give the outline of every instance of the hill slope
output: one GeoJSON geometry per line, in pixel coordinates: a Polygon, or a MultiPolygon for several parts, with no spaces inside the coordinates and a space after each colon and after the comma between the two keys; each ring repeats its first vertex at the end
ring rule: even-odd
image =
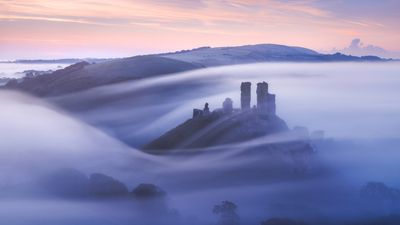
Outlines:
{"type": "Polygon", "coordinates": [[[276,115],[263,116],[251,111],[244,111],[242,112],[237,112],[230,115],[224,115],[219,112],[214,112],[209,116],[190,119],[144,146],[144,149],[152,151],[153,150],[168,150],[184,148],[201,148],[246,141],[265,136],[272,133],[287,132],[289,129],[285,122],[276,115]]]}
{"type": "Polygon", "coordinates": [[[344,61],[383,61],[384,59],[372,56],[361,57],[349,56],[341,54],[325,55],[305,48],[271,44],[261,44],[259,45],[248,45],[244,46],[212,48],[206,47],[190,50],[155,55],[139,56],[108,61],[95,64],[79,63],[51,74],[39,76],[33,78],[25,79],[21,82],[12,81],[8,83],[7,87],[22,90],[40,96],[55,96],[84,90],[103,85],[115,83],[130,80],[135,80],[207,67],[238,64],[265,62],[321,62],[344,61]]]}
{"type": "Polygon", "coordinates": [[[160,54],[164,57],[193,63],[199,63],[205,66],[212,66],[225,65],[249,63],[271,61],[292,61],[305,60],[311,57],[320,55],[319,53],[312,50],[300,47],[295,47],[271,44],[261,44],[257,45],[249,45],[233,47],[223,47],[213,48],[205,47],[192,50],[166,54],[160,54]]]}
{"type": "Polygon", "coordinates": [[[334,62],[353,61],[357,62],[368,61],[387,61],[375,56],[366,56],[360,57],[345,55],[339,53],[333,54],[321,54],[315,51],[306,48],[272,44],[259,44],[257,45],[251,45],[232,47],[224,47],[216,48],[204,47],[196,49],[164,54],[160,54],[160,56],[187,62],[192,63],[200,64],[206,67],[249,63],[272,62],[334,62]]]}
{"type": "Polygon", "coordinates": [[[167,74],[181,72],[201,68],[201,66],[181,61],[155,56],[138,56],[134,57],[114,60],[96,64],[90,64],[85,62],[81,62],[50,74],[29,78],[25,78],[21,83],[11,82],[6,85],[7,88],[18,89],[40,96],[54,96],[79,91],[102,85],[120,82],[128,80],[138,79],[167,74]]]}

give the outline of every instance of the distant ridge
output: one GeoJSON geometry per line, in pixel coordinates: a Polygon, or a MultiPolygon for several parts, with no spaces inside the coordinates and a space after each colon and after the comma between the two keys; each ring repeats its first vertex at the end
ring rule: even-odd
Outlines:
{"type": "Polygon", "coordinates": [[[160,56],[192,63],[200,64],[207,67],[213,66],[264,62],[331,62],[356,61],[360,62],[365,61],[386,61],[388,60],[373,56],[368,56],[360,57],[345,55],[340,53],[332,54],[321,54],[313,50],[301,47],[272,44],[259,44],[257,45],[249,45],[233,47],[218,47],[214,48],[208,47],[203,47],[190,50],[185,50],[172,53],[160,54],[160,56]]]}
{"type": "Polygon", "coordinates": [[[9,81],[4,88],[22,90],[38,96],[53,96],[76,92],[103,85],[131,80],[180,72],[201,68],[201,66],[181,61],[155,56],[136,56],[134,57],[114,60],[101,63],[91,64],[87,62],[80,62],[49,74],[24,79],[20,82],[13,80],[9,81]]]}
{"type": "MultiPolygon", "coordinates": [[[[131,57],[127,58],[109,60],[107,59],[97,59],[97,62],[90,61],[82,65],[81,60],[77,63],[60,71],[56,71],[52,73],[31,78],[26,78],[20,81],[12,80],[7,83],[6,88],[25,91],[40,96],[53,96],[76,92],[99,86],[130,80],[135,80],[208,67],[252,63],[273,62],[371,62],[390,61],[374,56],[368,56],[360,57],[345,55],[339,53],[333,54],[321,54],[313,50],[301,47],[290,46],[271,44],[261,44],[257,45],[249,45],[233,47],[219,47],[215,48],[207,47],[202,47],[190,50],[184,50],[175,52],[131,57]]],[[[59,63],[77,60],[76,59],[52,60],[49,62],[59,63]]],[[[21,60],[17,62],[24,62],[39,63],[44,60],[31,60],[25,61],[21,60]]]]}

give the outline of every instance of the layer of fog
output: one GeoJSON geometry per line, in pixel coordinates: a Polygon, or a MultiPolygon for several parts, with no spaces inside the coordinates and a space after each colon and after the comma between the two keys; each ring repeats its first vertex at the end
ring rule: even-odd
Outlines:
{"type": "Polygon", "coordinates": [[[209,102],[211,109],[220,108],[225,97],[231,97],[236,107],[240,105],[240,81],[253,81],[253,100],[251,104],[255,104],[255,88],[257,82],[266,81],[270,83],[270,90],[277,95],[277,112],[290,126],[303,125],[312,130],[324,129],[330,137],[353,138],[396,138],[400,132],[400,121],[397,116],[400,111],[400,107],[397,103],[400,99],[400,92],[398,88],[400,81],[398,63],[369,64],[359,63],[303,64],[270,64],[266,63],[223,67],[199,70],[158,78],[151,78],[144,80],[127,82],[122,84],[110,85],[75,94],[55,98],[50,101],[70,111],[83,120],[103,129],[112,135],[135,146],[139,146],[158,136],[169,129],[191,117],[192,108],[202,108],[205,102],[209,102]]]}
{"type": "Polygon", "coordinates": [[[133,157],[139,160],[146,161],[152,161],[151,157],[138,151],[132,151],[130,147],[94,128],[85,124],[56,108],[41,100],[14,92],[2,91],[0,95],[1,108],[0,113],[0,122],[1,126],[0,133],[1,140],[0,145],[0,187],[12,185],[24,182],[53,170],[61,168],[74,168],[82,170],[86,172],[107,172],[112,174],[121,170],[128,165],[132,167],[136,166],[129,161],[129,157],[133,157]]]}
{"type": "MultiPolygon", "coordinates": [[[[16,93],[1,92],[0,131],[0,179],[2,188],[23,183],[59,168],[69,167],[81,170],[85,173],[101,172],[113,176],[126,184],[130,190],[138,184],[143,182],[156,183],[168,192],[168,205],[178,210],[184,222],[207,224],[217,220],[211,212],[212,206],[224,200],[230,200],[238,205],[243,224],[257,224],[264,219],[276,216],[290,217],[309,221],[349,221],[353,218],[384,215],[399,212],[392,208],[384,209],[366,204],[359,199],[359,189],[366,181],[382,181],[392,187],[400,187],[398,176],[399,141],[393,140],[398,137],[400,120],[396,115],[400,113],[399,98],[399,64],[261,64],[224,67],[189,72],[163,77],[106,86],[79,93],[48,99],[47,102],[16,93]],[[269,82],[271,91],[277,95],[278,115],[288,122],[289,126],[304,125],[312,129],[322,129],[336,140],[320,147],[314,155],[300,160],[289,155],[285,160],[284,167],[273,167],[276,158],[264,152],[247,151],[249,146],[282,140],[277,136],[273,136],[240,145],[232,145],[217,149],[203,149],[202,154],[157,156],[148,155],[124,143],[139,146],[189,118],[194,107],[201,108],[205,102],[209,102],[212,110],[220,106],[225,97],[231,97],[238,107],[240,95],[239,88],[241,81],[252,81],[255,94],[255,83],[264,80],[269,82]],[[300,166],[306,168],[305,174],[289,173],[300,166]]],[[[47,199],[20,199],[7,199],[0,204],[0,216],[10,224],[30,224],[25,221],[47,224],[93,223],[102,224],[133,224],[139,218],[129,214],[137,209],[129,207],[129,202],[88,202],[47,199]],[[9,211],[17,212],[25,217],[19,217],[9,211]],[[42,219],[37,222],[38,214],[42,219]]]]}
{"type": "Polygon", "coordinates": [[[21,78],[25,76],[24,71],[32,70],[41,71],[56,70],[61,69],[69,65],[70,64],[59,64],[39,63],[0,63],[0,78],[17,78],[15,79],[21,78]]]}

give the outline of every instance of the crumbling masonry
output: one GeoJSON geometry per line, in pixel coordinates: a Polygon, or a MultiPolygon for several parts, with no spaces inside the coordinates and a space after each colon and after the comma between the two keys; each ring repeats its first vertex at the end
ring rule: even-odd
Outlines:
{"type": "MultiPolygon", "coordinates": [[[[256,91],[257,97],[257,106],[253,108],[255,112],[261,115],[268,115],[272,116],[276,115],[276,95],[268,93],[268,83],[263,82],[261,83],[257,83],[257,87],[256,91]]],[[[223,108],[213,112],[219,112],[224,114],[228,114],[240,111],[249,111],[251,103],[251,82],[242,82],[240,87],[241,91],[241,109],[233,109],[233,102],[230,98],[226,98],[223,104],[223,108]]],[[[193,118],[202,117],[210,115],[210,111],[208,107],[208,103],[206,103],[203,110],[199,109],[193,109],[193,118]]]]}

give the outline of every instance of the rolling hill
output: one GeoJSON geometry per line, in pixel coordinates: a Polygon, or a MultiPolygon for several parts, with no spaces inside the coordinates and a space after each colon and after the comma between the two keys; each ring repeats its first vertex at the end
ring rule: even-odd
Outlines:
{"type": "Polygon", "coordinates": [[[135,80],[208,67],[239,64],[269,62],[310,62],[361,61],[383,61],[385,60],[374,56],[357,57],[345,55],[338,53],[330,55],[322,54],[306,48],[271,44],[261,44],[232,47],[222,47],[214,48],[206,47],[169,53],[131,57],[90,64],[86,62],[77,63],[66,68],[53,73],[30,78],[26,78],[19,82],[12,80],[4,88],[21,90],[39,96],[55,96],[89,89],[94,87],[131,80],[135,80]]]}
{"type": "Polygon", "coordinates": [[[80,91],[99,86],[131,80],[173,73],[202,68],[202,66],[172,59],[156,56],[138,56],[134,57],[114,60],[96,64],[90,64],[86,62],[77,63],[63,69],[58,70],[53,73],[31,78],[26,78],[21,82],[9,82],[5,88],[22,90],[38,96],[53,96],[80,91]]]}

